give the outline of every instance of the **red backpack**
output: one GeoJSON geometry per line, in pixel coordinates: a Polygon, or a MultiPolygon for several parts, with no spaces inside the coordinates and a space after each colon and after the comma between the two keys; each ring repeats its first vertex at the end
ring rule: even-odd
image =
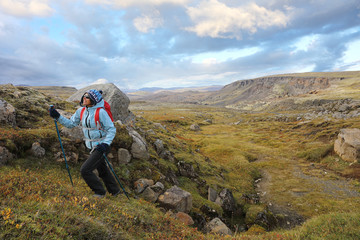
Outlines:
{"type": "MultiPolygon", "coordinates": [[[[112,122],[114,121],[113,118],[110,105],[109,104],[109,103],[104,100],[104,107],[99,107],[96,109],[95,116],[95,123],[99,130],[101,127],[101,126],[99,118],[99,113],[101,108],[105,109],[112,121],[112,122]]],[[[80,121],[82,120],[83,114],[85,110],[85,107],[83,107],[80,114],[80,121]]]]}

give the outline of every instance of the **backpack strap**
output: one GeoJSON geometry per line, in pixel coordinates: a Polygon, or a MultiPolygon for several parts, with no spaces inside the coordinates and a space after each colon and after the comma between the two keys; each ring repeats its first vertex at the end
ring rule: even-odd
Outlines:
{"type": "Polygon", "coordinates": [[[80,122],[82,120],[85,109],[85,107],[83,107],[80,113],[80,122]]]}
{"type": "Polygon", "coordinates": [[[100,125],[99,115],[101,107],[100,107],[96,109],[95,116],[95,122],[97,129],[101,129],[101,123],[100,125]]]}

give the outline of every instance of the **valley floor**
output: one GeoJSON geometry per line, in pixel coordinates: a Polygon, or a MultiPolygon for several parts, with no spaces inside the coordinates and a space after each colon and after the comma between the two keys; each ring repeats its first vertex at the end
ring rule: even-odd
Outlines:
{"type": "Polygon", "coordinates": [[[230,171],[227,175],[227,179],[236,198],[241,200],[242,194],[256,192],[260,197],[261,202],[274,212],[284,215],[283,227],[290,228],[308,219],[325,214],[337,212],[346,213],[359,212],[360,206],[360,184],[359,163],[351,164],[340,159],[333,151],[333,144],[341,128],[360,128],[360,122],[358,118],[342,120],[320,118],[308,121],[284,122],[269,120],[270,113],[238,112],[233,110],[197,105],[154,103],[133,103],[130,107],[135,114],[149,120],[163,124],[168,129],[188,140],[194,149],[230,171]],[[261,173],[258,179],[241,178],[245,171],[252,172],[254,167],[261,173]],[[190,124],[199,124],[201,131],[190,131],[190,124]],[[183,124],[172,124],[178,122],[183,124]]]}

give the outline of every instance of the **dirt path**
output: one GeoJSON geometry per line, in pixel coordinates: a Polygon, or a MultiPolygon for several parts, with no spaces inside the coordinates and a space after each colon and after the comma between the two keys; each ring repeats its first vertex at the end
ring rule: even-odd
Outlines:
{"type": "MultiPolygon", "coordinates": [[[[306,182],[306,186],[311,186],[311,189],[301,190],[303,189],[294,187],[289,193],[296,198],[300,198],[315,191],[333,199],[340,200],[360,197],[360,192],[354,189],[352,185],[347,181],[343,179],[333,180],[325,178],[329,173],[322,169],[315,169],[319,171],[323,171],[324,178],[307,174],[305,173],[295,160],[291,160],[291,166],[293,166],[292,177],[302,183],[306,182]]],[[[256,190],[260,198],[260,202],[266,204],[268,208],[276,217],[279,227],[289,229],[304,222],[305,218],[295,211],[290,202],[286,205],[274,201],[273,192],[271,192],[271,188],[274,181],[273,177],[268,169],[261,169],[262,178],[256,182],[256,190]]],[[[266,160],[258,160],[261,161],[268,161],[266,160]]]]}

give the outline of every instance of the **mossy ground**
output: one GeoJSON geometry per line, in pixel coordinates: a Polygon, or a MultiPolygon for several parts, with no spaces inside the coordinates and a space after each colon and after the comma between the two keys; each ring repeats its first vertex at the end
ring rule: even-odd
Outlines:
{"type": "Polygon", "coordinates": [[[341,128],[360,128],[359,118],[340,120],[334,119],[330,120],[316,119],[310,121],[296,122],[254,121],[257,117],[266,118],[266,113],[250,113],[238,112],[227,109],[190,105],[183,105],[167,107],[163,105],[154,106],[143,104],[143,108],[136,106],[134,112],[148,120],[163,124],[169,130],[191,145],[193,151],[197,151],[210,160],[211,164],[223,169],[223,178],[216,176],[204,177],[208,184],[218,184],[232,190],[236,199],[240,201],[242,195],[248,193],[255,193],[254,180],[261,177],[260,171],[267,171],[271,177],[271,182],[268,186],[265,201],[288,207],[308,219],[326,214],[349,213],[359,213],[360,202],[359,193],[359,164],[351,164],[340,159],[333,151],[333,144],[341,128]],[[189,126],[196,123],[201,125],[201,131],[190,131],[189,126]],[[212,119],[212,124],[202,125],[203,120],[212,119]]]}

